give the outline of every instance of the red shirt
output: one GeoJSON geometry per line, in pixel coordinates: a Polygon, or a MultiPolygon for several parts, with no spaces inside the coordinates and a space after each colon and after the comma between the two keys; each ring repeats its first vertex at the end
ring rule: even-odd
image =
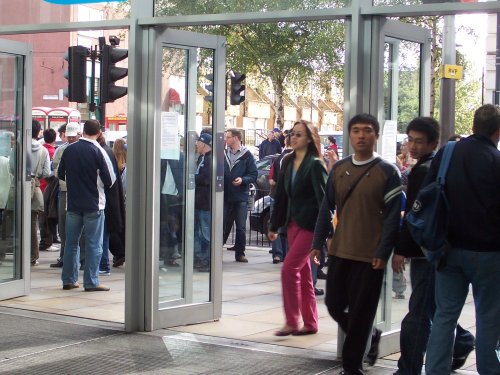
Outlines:
{"type": "MultiPolygon", "coordinates": [[[[48,151],[50,160],[52,161],[56,148],[56,147],[50,144],[44,143],[43,145],[48,151]]],[[[47,182],[44,180],[46,179],[41,179],[40,182],[40,188],[43,193],[47,185],[47,182]]]]}

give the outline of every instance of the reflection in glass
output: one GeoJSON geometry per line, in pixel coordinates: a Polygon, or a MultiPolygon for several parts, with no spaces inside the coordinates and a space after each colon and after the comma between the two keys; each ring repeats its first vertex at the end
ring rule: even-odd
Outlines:
{"type": "Polygon", "coordinates": [[[159,300],[160,304],[179,300],[183,304],[197,303],[210,301],[211,239],[211,199],[212,163],[211,142],[212,104],[203,99],[204,93],[197,93],[199,87],[203,87],[207,74],[213,74],[213,51],[204,49],[188,49],[165,47],[163,50],[161,92],[160,203],[159,300]],[[192,58],[197,64],[196,80],[190,81],[193,76],[189,69],[192,64],[192,58]],[[194,97],[196,106],[187,105],[194,97]]]}
{"type": "Polygon", "coordinates": [[[22,58],[11,55],[0,54],[0,90],[1,94],[0,107],[0,282],[21,279],[21,260],[20,256],[18,214],[20,205],[19,194],[17,187],[17,165],[16,160],[17,146],[15,135],[20,128],[22,93],[22,58]]]}

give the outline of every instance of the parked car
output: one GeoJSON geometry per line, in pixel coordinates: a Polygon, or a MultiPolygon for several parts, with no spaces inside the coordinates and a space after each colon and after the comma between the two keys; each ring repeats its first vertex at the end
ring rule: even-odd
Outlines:
{"type": "Polygon", "coordinates": [[[273,154],[275,155],[270,155],[260,160],[256,161],[256,163],[258,174],[255,184],[250,184],[250,189],[255,189],[255,195],[254,200],[257,201],[262,197],[268,195],[270,190],[269,175],[272,164],[276,158],[280,156],[280,154],[273,154]]]}

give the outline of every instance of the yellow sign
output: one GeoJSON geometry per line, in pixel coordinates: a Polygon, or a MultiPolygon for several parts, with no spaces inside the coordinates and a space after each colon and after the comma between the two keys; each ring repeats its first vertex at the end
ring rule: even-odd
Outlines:
{"type": "Polygon", "coordinates": [[[442,72],[444,71],[444,74],[441,75],[445,78],[446,78],[459,80],[463,78],[463,66],[445,64],[447,65],[444,65],[444,69],[442,68],[442,72]]]}

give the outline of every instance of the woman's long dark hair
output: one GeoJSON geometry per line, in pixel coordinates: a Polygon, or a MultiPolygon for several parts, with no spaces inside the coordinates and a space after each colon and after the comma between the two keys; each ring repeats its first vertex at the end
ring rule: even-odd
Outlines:
{"type": "Polygon", "coordinates": [[[312,140],[308,145],[308,150],[307,152],[315,156],[315,157],[322,158],[320,140],[317,128],[310,122],[305,120],[299,120],[294,123],[292,130],[297,125],[301,124],[305,126],[308,138],[312,140]]]}

